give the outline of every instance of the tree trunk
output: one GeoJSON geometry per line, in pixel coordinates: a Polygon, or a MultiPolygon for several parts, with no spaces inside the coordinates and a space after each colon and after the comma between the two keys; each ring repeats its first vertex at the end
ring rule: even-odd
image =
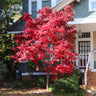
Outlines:
{"type": "Polygon", "coordinates": [[[5,80],[4,82],[4,88],[8,87],[7,86],[7,84],[5,80]]]}
{"type": "Polygon", "coordinates": [[[49,85],[49,73],[47,73],[47,81],[46,88],[48,91],[49,85]]]}

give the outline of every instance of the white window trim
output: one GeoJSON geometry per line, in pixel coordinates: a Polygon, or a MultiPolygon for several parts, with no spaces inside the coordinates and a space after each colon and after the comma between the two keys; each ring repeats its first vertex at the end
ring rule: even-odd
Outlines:
{"type": "Polygon", "coordinates": [[[92,11],[96,11],[96,8],[95,10],[93,9],[92,8],[92,2],[96,2],[96,0],[89,0],[89,12],[92,11]]]}
{"type": "MultiPolygon", "coordinates": [[[[28,0],[28,7],[29,5],[28,12],[30,14],[32,14],[32,9],[31,11],[32,5],[31,1],[32,2],[37,2],[37,11],[41,9],[42,9],[42,1],[47,1],[45,0],[28,0]]],[[[56,6],[56,0],[51,0],[51,7],[54,8],[52,7],[56,6]]],[[[38,18],[38,15],[37,16],[38,18]]]]}
{"type": "Polygon", "coordinates": [[[52,8],[56,6],[56,0],[51,0],[51,6],[52,8]]]}

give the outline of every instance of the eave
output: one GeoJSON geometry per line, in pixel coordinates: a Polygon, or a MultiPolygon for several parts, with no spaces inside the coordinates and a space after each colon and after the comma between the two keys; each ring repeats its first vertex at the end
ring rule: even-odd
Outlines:
{"type": "Polygon", "coordinates": [[[59,11],[63,9],[63,8],[69,4],[70,4],[76,0],[64,0],[61,2],[52,9],[55,10],[59,11]]]}

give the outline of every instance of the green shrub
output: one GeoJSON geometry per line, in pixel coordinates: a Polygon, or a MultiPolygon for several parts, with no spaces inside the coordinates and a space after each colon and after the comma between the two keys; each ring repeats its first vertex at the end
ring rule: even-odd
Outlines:
{"type": "Polygon", "coordinates": [[[45,88],[46,88],[46,80],[43,76],[43,78],[39,78],[38,81],[39,86],[40,84],[40,87],[45,88]]]}
{"type": "Polygon", "coordinates": [[[71,75],[64,74],[59,80],[57,79],[55,80],[51,86],[52,88],[52,90],[54,94],[58,94],[60,96],[84,96],[85,94],[85,90],[81,88],[80,87],[79,83],[80,83],[81,72],[79,70],[75,70],[71,75]]]}
{"type": "Polygon", "coordinates": [[[13,82],[13,83],[8,84],[8,87],[10,87],[14,89],[21,89],[34,88],[38,88],[36,87],[42,88],[46,88],[46,77],[44,76],[38,76],[40,77],[36,76],[32,76],[33,79],[31,80],[27,80],[23,81],[23,80],[13,82]]]}
{"type": "Polygon", "coordinates": [[[4,61],[0,61],[0,81],[4,80],[6,76],[6,74],[8,70],[6,64],[5,65],[4,61]]]}

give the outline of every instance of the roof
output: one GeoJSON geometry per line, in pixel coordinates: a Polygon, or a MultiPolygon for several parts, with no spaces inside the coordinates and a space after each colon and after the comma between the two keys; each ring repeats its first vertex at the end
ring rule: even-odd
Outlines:
{"type": "MultiPolygon", "coordinates": [[[[22,22],[22,16],[20,19],[16,21],[13,25],[10,26],[7,30],[9,34],[12,33],[19,33],[24,32],[24,30],[25,24],[23,20],[22,22]]],[[[70,4],[74,1],[76,0],[64,0],[62,1],[52,9],[54,10],[58,10],[59,11],[63,9],[66,5],[70,4]]]]}
{"type": "Polygon", "coordinates": [[[22,21],[22,17],[18,20],[7,29],[8,33],[13,32],[20,31],[24,31],[25,23],[26,22],[22,21]]]}

